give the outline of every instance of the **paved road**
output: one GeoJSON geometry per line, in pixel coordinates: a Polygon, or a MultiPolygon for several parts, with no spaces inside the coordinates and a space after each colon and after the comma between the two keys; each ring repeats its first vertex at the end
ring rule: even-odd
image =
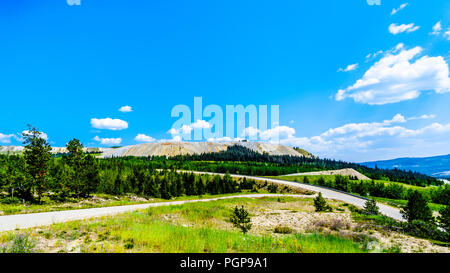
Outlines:
{"type": "MultiPolygon", "coordinates": [[[[279,184],[286,185],[291,187],[304,189],[309,190],[315,192],[321,192],[324,198],[339,200],[363,208],[367,199],[354,195],[340,191],[322,187],[313,185],[296,182],[294,182],[278,179],[259,177],[244,175],[230,174],[230,176],[238,178],[244,178],[256,180],[261,181],[266,181],[279,184]]],[[[399,209],[389,206],[377,203],[377,204],[380,209],[380,213],[396,220],[405,221],[405,220],[401,214],[399,209]]],[[[199,174],[205,174],[216,175],[216,173],[204,172],[193,171],[177,170],[180,172],[191,172],[199,174]]],[[[218,175],[224,175],[223,173],[218,175]]]]}
{"type": "Polygon", "coordinates": [[[196,202],[204,202],[224,199],[237,198],[252,198],[284,196],[297,197],[299,198],[312,197],[307,195],[295,195],[273,194],[242,194],[240,195],[228,196],[205,199],[186,200],[139,204],[133,205],[129,205],[108,207],[94,208],[73,210],[23,214],[0,216],[0,231],[4,231],[42,226],[51,224],[104,216],[112,215],[152,207],[175,205],[196,202]]]}

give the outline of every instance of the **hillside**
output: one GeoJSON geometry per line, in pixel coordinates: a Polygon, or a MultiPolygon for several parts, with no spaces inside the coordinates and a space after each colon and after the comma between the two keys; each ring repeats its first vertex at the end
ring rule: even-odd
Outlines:
{"type": "Polygon", "coordinates": [[[351,168],[345,168],[347,169],[334,170],[322,171],[312,172],[298,173],[283,175],[286,176],[300,176],[319,175],[340,175],[344,176],[355,177],[359,180],[371,180],[371,179],[357,171],[351,168]]]}
{"type": "Polygon", "coordinates": [[[416,158],[399,158],[390,160],[367,162],[360,164],[374,168],[376,165],[378,168],[389,169],[397,168],[398,169],[415,171],[439,178],[450,177],[450,155],[442,155],[444,156],[439,156],[416,158]]]}
{"type": "MultiPolygon", "coordinates": [[[[290,147],[282,145],[257,142],[223,142],[219,143],[211,142],[170,142],[168,143],[150,143],[127,146],[113,149],[106,149],[103,153],[102,157],[107,158],[112,157],[135,156],[166,156],[189,155],[226,151],[231,146],[240,145],[258,153],[267,153],[270,155],[280,155],[303,156],[303,154],[290,147]]],[[[310,157],[308,152],[306,156],[310,157]]]]}

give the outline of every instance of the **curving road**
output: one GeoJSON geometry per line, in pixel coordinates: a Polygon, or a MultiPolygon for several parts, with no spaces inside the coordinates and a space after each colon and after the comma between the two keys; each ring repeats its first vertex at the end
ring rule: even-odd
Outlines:
{"type": "MultiPolygon", "coordinates": [[[[172,205],[177,205],[194,202],[202,202],[233,198],[251,198],[271,196],[307,197],[304,195],[268,194],[243,194],[241,195],[229,196],[206,199],[187,200],[152,203],[107,207],[85,209],[37,213],[0,216],[0,231],[3,231],[49,225],[55,223],[71,221],[117,214],[152,207],[172,205]]],[[[295,188],[299,188],[309,190],[315,192],[321,192],[324,198],[339,200],[359,207],[363,207],[367,199],[354,195],[336,190],[325,188],[318,186],[283,180],[245,175],[230,174],[230,176],[238,178],[244,178],[286,185],[295,188]]],[[[401,214],[399,209],[378,203],[381,213],[387,216],[400,221],[405,221],[401,214]]],[[[219,175],[223,176],[224,174],[205,172],[178,170],[178,172],[190,172],[198,174],[202,174],[219,175]]]]}

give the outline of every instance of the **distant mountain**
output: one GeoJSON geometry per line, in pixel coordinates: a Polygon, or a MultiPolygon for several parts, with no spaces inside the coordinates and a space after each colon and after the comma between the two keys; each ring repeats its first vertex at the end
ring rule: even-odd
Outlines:
{"type": "Polygon", "coordinates": [[[403,170],[409,170],[418,172],[426,174],[434,177],[441,178],[450,178],[450,155],[441,155],[443,156],[438,156],[418,158],[401,158],[389,160],[378,161],[359,163],[363,165],[374,168],[376,166],[379,168],[387,169],[391,169],[395,168],[403,170]]]}

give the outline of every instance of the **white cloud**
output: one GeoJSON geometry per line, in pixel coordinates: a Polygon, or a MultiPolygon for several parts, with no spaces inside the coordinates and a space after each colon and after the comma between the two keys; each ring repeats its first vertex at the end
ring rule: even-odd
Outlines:
{"type": "Polygon", "coordinates": [[[450,40],[450,28],[446,31],[445,31],[443,35],[445,39],[446,38],[448,40],[450,40]]]}
{"type": "Polygon", "coordinates": [[[11,138],[15,137],[15,135],[13,134],[9,134],[7,135],[0,133],[0,143],[11,143],[11,138]]]}
{"type": "Polygon", "coordinates": [[[422,51],[422,47],[416,47],[409,50],[404,49],[403,45],[399,44],[394,51],[389,52],[382,58],[366,71],[362,78],[356,81],[354,85],[338,91],[335,98],[339,101],[347,98],[351,98],[356,102],[374,105],[379,105],[398,102],[417,98],[422,91],[434,90],[437,93],[444,93],[450,91],[450,82],[448,65],[442,56],[434,57],[424,56],[413,61],[422,51]],[[396,55],[390,52],[401,51],[396,55]]]}
{"type": "Polygon", "coordinates": [[[357,69],[359,64],[357,63],[353,64],[351,64],[346,67],[345,69],[341,68],[338,69],[338,72],[345,72],[352,71],[356,69],[357,69]]]}
{"type": "Polygon", "coordinates": [[[411,117],[407,119],[409,120],[414,120],[429,119],[434,119],[436,116],[433,114],[426,114],[419,116],[415,117],[411,117]]]}
{"type": "Polygon", "coordinates": [[[127,129],[129,124],[125,121],[118,119],[113,119],[109,118],[101,119],[92,118],[91,120],[91,124],[93,128],[101,129],[116,130],[120,130],[127,129]]]}
{"type": "Polygon", "coordinates": [[[131,106],[123,106],[118,110],[121,112],[131,112],[133,111],[131,106]]]}
{"type": "Polygon", "coordinates": [[[207,139],[208,142],[231,142],[244,140],[241,138],[234,138],[226,137],[227,136],[223,137],[211,138],[207,139]]]}
{"type": "Polygon", "coordinates": [[[172,128],[167,132],[170,133],[172,135],[177,135],[182,134],[184,135],[189,134],[191,133],[193,129],[205,129],[210,128],[213,126],[211,124],[206,121],[202,120],[198,120],[194,123],[192,123],[188,125],[184,125],[180,128],[176,129],[177,128],[172,128]]]}
{"type": "Polygon", "coordinates": [[[432,28],[433,32],[430,34],[436,35],[440,34],[440,33],[442,29],[441,23],[440,21],[436,23],[432,28]]]}
{"type": "Polygon", "coordinates": [[[106,145],[119,145],[122,141],[122,139],[120,138],[100,138],[97,136],[95,136],[94,139],[96,141],[101,143],[99,144],[106,145]]]}
{"type": "MultiPolygon", "coordinates": [[[[363,161],[379,159],[386,159],[390,157],[430,155],[430,153],[441,154],[450,152],[450,148],[442,151],[442,147],[450,147],[450,124],[433,123],[420,128],[408,128],[398,125],[417,118],[405,118],[402,114],[397,114],[392,119],[381,122],[351,123],[335,128],[331,128],[317,136],[305,137],[297,137],[293,135],[280,139],[281,144],[300,147],[305,149],[314,154],[322,157],[335,158],[353,161],[363,161]]],[[[421,115],[421,119],[431,118],[434,115],[421,115]]]]}
{"type": "Polygon", "coordinates": [[[287,126],[277,126],[273,128],[272,129],[262,130],[256,128],[250,127],[244,129],[243,136],[249,137],[250,139],[254,139],[256,140],[258,138],[263,141],[267,141],[276,142],[281,138],[287,138],[292,137],[295,133],[295,129],[287,126]]]}
{"type": "MultiPolygon", "coordinates": [[[[48,139],[48,135],[46,133],[42,132],[41,131],[39,136],[43,139],[47,141],[48,139]]],[[[28,135],[30,134],[30,131],[26,130],[24,131],[23,131],[21,135],[25,134],[28,135]]],[[[21,141],[24,139],[20,138],[20,142],[21,141]]]]}
{"type": "Polygon", "coordinates": [[[156,139],[150,136],[148,136],[144,134],[139,134],[135,137],[135,141],[142,142],[152,142],[156,141],[156,139]]]}
{"type": "Polygon", "coordinates": [[[394,23],[392,23],[389,27],[388,29],[390,33],[395,35],[401,33],[406,32],[408,33],[413,32],[419,29],[421,27],[417,26],[414,26],[414,23],[397,25],[394,23]]]}
{"type": "Polygon", "coordinates": [[[408,4],[409,3],[403,3],[405,4],[401,4],[397,9],[395,8],[391,11],[391,15],[393,15],[397,13],[399,11],[405,8],[408,4]]]}

